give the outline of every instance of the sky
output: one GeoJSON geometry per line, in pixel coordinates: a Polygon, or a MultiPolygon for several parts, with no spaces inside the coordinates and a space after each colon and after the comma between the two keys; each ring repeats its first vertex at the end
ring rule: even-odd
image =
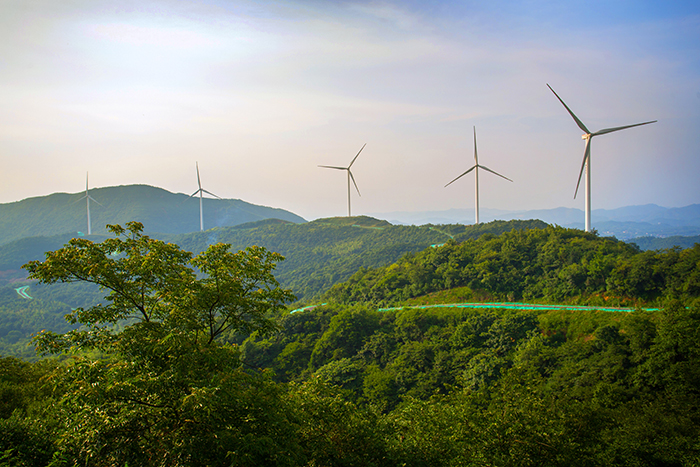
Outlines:
{"type": "Polygon", "coordinates": [[[203,188],[219,196],[286,209],[308,219],[347,215],[347,179],[344,171],[317,167],[323,165],[347,167],[363,145],[367,145],[351,167],[361,196],[352,188],[352,215],[400,211],[437,211],[474,206],[474,180],[471,174],[445,188],[446,184],[473,165],[473,130],[476,126],[479,163],[511,179],[512,183],[488,173],[479,173],[481,209],[524,210],[569,207],[584,209],[584,196],[573,197],[585,150],[580,129],[546,85],[550,85],[591,131],[658,119],[658,123],[593,138],[591,148],[593,209],[648,204],[677,208],[700,202],[700,3],[653,1],[345,1],[297,0],[259,1],[1,0],[0,9],[0,204],[58,192],[83,192],[88,172],[90,188],[144,183],[189,195],[197,190],[196,163],[199,167],[203,188]]]}

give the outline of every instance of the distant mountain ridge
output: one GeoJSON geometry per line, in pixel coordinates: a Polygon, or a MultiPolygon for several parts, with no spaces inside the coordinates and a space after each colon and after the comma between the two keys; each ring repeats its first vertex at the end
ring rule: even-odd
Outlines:
{"type": "MultiPolygon", "coordinates": [[[[107,234],[106,224],[123,224],[129,221],[138,221],[144,224],[146,232],[156,232],[170,234],[180,234],[199,231],[199,200],[182,193],[175,194],[164,189],[147,185],[124,185],[90,189],[90,196],[98,202],[90,205],[92,233],[98,235],[107,234]]],[[[73,194],[57,193],[0,205],[0,244],[26,237],[49,236],[64,233],[87,232],[86,203],[83,192],[73,194]]],[[[295,223],[307,222],[301,217],[287,210],[252,204],[238,199],[205,199],[203,200],[204,228],[232,226],[265,219],[274,218],[295,223]]]]}
{"type": "Polygon", "coordinates": [[[639,237],[628,240],[629,243],[633,243],[643,250],[661,250],[673,248],[679,248],[683,249],[692,248],[696,243],[700,243],[700,235],[694,236],[675,236],[659,238],[661,237],[639,237]]]}
{"type": "MultiPolygon", "coordinates": [[[[647,205],[629,206],[611,210],[597,209],[592,211],[592,225],[602,236],[613,236],[625,240],[640,237],[700,236],[700,203],[678,208],[667,208],[652,204],[647,205]]],[[[584,212],[578,209],[561,207],[552,209],[521,211],[510,211],[490,209],[480,209],[480,217],[484,223],[494,220],[515,220],[538,219],[550,224],[556,224],[564,227],[584,229],[584,212]]],[[[420,225],[429,223],[434,224],[445,224],[456,223],[471,224],[474,220],[474,209],[452,209],[443,211],[401,212],[374,213],[369,215],[377,218],[385,219],[394,224],[405,224],[420,225]]]]}

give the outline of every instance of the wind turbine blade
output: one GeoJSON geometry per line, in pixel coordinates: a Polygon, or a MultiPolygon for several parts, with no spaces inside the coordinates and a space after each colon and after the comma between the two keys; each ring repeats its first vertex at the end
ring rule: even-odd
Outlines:
{"type": "Polygon", "coordinates": [[[353,175],[351,171],[348,168],[348,172],[353,183],[359,195],[361,196],[360,192],[353,175]]]}
{"type": "Polygon", "coordinates": [[[348,170],[348,168],[344,167],[329,166],[323,165],[318,165],[318,167],[327,168],[342,170],[348,170]]]}
{"type": "Polygon", "coordinates": [[[200,176],[198,168],[198,162],[196,162],[196,169],[197,173],[198,185],[201,191],[201,185],[200,176]]]}
{"type": "Polygon", "coordinates": [[[191,195],[189,196],[192,197],[193,197],[202,191],[201,187],[200,189],[196,191],[191,195]]]}
{"type": "Polygon", "coordinates": [[[593,136],[601,135],[625,129],[634,127],[653,123],[658,122],[655,120],[653,121],[645,122],[636,124],[619,127],[604,129],[598,131],[594,133],[592,133],[592,137],[593,136]]]}
{"type": "Polygon", "coordinates": [[[219,199],[223,199],[222,198],[204,189],[202,189],[202,192],[206,193],[219,199]]]}
{"type": "Polygon", "coordinates": [[[366,145],[368,143],[365,143],[357,154],[353,159],[349,166],[348,167],[349,170],[350,168],[353,164],[362,151],[366,145]]]}
{"type": "Polygon", "coordinates": [[[446,185],[444,186],[446,187],[448,186],[459,179],[460,178],[469,173],[477,167],[477,165],[476,165],[472,167],[465,172],[463,173],[453,180],[446,185]]]}
{"type": "Polygon", "coordinates": [[[586,127],[570,109],[564,102],[551,87],[548,83],[547,85],[557,98],[562,104],[575,121],[581,130],[585,132],[586,134],[590,134],[591,133],[586,127]]]}
{"type": "Polygon", "coordinates": [[[90,196],[87,196],[89,199],[101,206],[103,206],[103,205],[90,196]]]}
{"type": "Polygon", "coordinates": [[[574,198],[575,200],[579,188],[581,179],[583,174],[586,163],[590,155],[590,146],[591,140],[589,137],[586,141],[586,144],[585,148],[583,161],[582,165],[578,179],[575,193],[574,198]]]}
{"type": "Polygon", "coordinates": [[[477,146],[477,144],[475,126],[473,127],[474,131],[474,152],[475,166],[478,166],[477,146]]]}
{"type": "Polygon", "coordinates": [[[513,182],[512,180],[490,169],[482,165],[479,165],[479,167],[496,175],[509,181],[513,182]]]}

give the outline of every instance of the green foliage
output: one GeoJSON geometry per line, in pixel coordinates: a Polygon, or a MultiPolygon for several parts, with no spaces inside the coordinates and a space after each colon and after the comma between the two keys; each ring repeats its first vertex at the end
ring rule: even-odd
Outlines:
{"type": "Polygon", "coordinates": [[[40,408],[52,406],[51,391],[45,383],[56,367],[53,361],[45,360],[33,364],[10,357],[0,358],[0,466],[46,466],[52,458],[54,450],[52,440],[55,421],[45,415],[40,408]]]}
{"type": "Polygon", "coordinates": [[[333,360],[339,360],[356,354],[361,348],[365,339],[373,333],[378,321],[378,316],[365,308],[343,310],[331,319],[329,326],[324,332],[320,339],[316,341],[309,363],[311,368],[318,368],[333,360]]]}
{"type": "Polygon", "coordinates": [[[99,289],[96,285],[75,283],[69,284],[43,284],[24,281],[15,283],[5,287],[0,287],[0,321],[0,355],[12,355],[28,360],[34,360],[38,358],[34,347],[31,343],[31,336],[43,329],[59,333],[63,333],[76,328],[77,324],[69,324],[64,317],[72,308],[93,306],[99,303],[99,289]],[[20,296],[17,290],[20,286],[23,291],[33,298],[29,299],[20,296]]]}
{"type": "MultiPolygon", "coordinates": [[[[332,292],[350,304],[335,302],[290,314],[281,309],[292,295],[279,287],[271,272],[280,257],[258,247],[231,253],[225,245],[214,245],[197,255],[142,235],[138,223],[124,229],[113,227],[117,238],[97,244],[80,239],[26,267],[43,282],[85,280],[100,285],[108,294],[103,302],[74,309],[69,316],[78,327],[63,334],[42,333],[37,339],[44,352],[100,351],[100,359],[81,352],[60,363],[0,359],[0,465],[152,465],[159,466],[217,465],[535,466],[700,465],[700,279],[700,248],[646,253],[616,240],[554,227],[489,235],[411,254],[392,266],[364,269],[332,292]],[[597,303],[662,303],[662,311],[606,312],[449,308],[377,310],[373,303],[398,301],[410,296],[412,303],[472,300],[510,297],[559,298],[597,303]]],[[[392,228],[361,219],[338,221],[333,228],[383,233],[392,228]]],[[[459,229],[443,225],[441,235],[460,236],[459,229]]],[[[354,248],[340,241],[338,255],[354,248]]]]}
{"type": "MultiPolygon", "coordinates": [[[[362,307],[327,306],[286,316],[281,333],[266,340],[266,360],[273,368],[279,364],[273,350],[292,346],[303,361],[300,373],[285,372],[285,379],[319,383],[333,392],[333,400],[367,417],[368,410],[380,414],[375,432],[384,437],[384,448],[373,447],[371,452],[383,452],[385,465],[515,465],[524,466],[547,465],[696,465],[700,458],[700,419],[698,335],[700,315],[695,308],[671,301],[661,314],[641,311],[631,313],[452,309],[448,308],[375,312],[362,307]],[[311,365],[311,352],[318,348],[328,349],[322,367],[311,365]]],[[[264,342],[251,337],[244,345],[244,354],[264,342]]]]}
{"type": "Polygon", "coordinates": [[[270,333],[276,327],[269,317],[294,297],[279,287],[271,272],[281,256],[255,246],[233,254],[225,244],[213,245],[196,257],[176,246],[143,236],[141,224],[129,223],[126,228],[110,226],[116,237],[97,244],[85,239],[73,239],[65,248],[47,254],[46,261],[26,264],[31,278],[47,283],[78,281],[92,283],[107,291],[106,303],[74,310],[68,318],[81,327],[61,335],[45,331],[35,338],[43,353],[98,350],[105,355],[99,361],[82,355],[60,368],[53,377],[59,401],[57,418],[63,422],[55,442],[59,451],[82,465],[248,465],[252,464],[289,465],[295,454],[292,425],[287,422],[278,386],[263,375],[249,375],[240,368],[239,352],[235,346],[220,343],[220,336],[226,331],[270,333]]]}
{"type": "Polygon", "coordinates": [[[96,362],[81,359],[66,367],[59,377],[62,382],[60,405],[65,422],[56,443],[60,451],[84,465],[122,465],[127,462],[133,465],[296,465],[294,458],[299,455],[292,423],[288,419],[289,408],[285,407],[280,388],[262,374],[248,374],[240,369],[236,349],[223,347],[211,347],[205,350],[192,349],[189,356],[181,355],[167,367],[160,369],[130,361],[96,362]]]}
{"type": "Polygon", "coordinates": [[[299,428],[298,435],[299,442],[306,454],[306,463],[297,465],[320,466],[383,466],[402,465],[394,462],[385,440],[386,436],[391,436],[391,432],[385,429],[379,416],[375,413],[346,400],[342,394],[331,385],[314,378],[304,383],[291,385],[289,393],[299,428]]]}
{"type": "Polygon", "coordinates": [[[12,417],[0,419],[0,467],[41,467],[49,465],[53,457],[54,447],[51,441],[51,433],[39,422],[35,422],[29,418],[23,417],[15,413],[12,417]]]}
{"type": "MultiPolygon", "coordinates": [[[[435,227],[393,226],[386,222],[366,217],[324,219],[304,224],[297,224],[271,219],[179,236],[165,236],[195,253],[205,251],[211,244],[221,241],[232,245],[231,250],[235,251],[258,245],[284,254],[288,259],[276,267],[275,276],[284,287],[290,287],[299,299],[307,301],[339,282],[346,280],[360,269],[391,264],[406,254],[418,252],[431,245],[447,241],[450,237],[469,238],[488,233],[494,235],[510,230],[545,226],[540,221],[500,221],[472,226],[454,225],[435,227]]],[[[91,289],[84,284],[37,284],[29,281],[12,269],[0,274],[0,295],[3,281],[14,281],[7,289],[8,300],[4,300],[0,315],[0,352],[30,358],[35,354],[29,344],[30,335],[42,329],[60,333],[66,332],[69,325],[60,318],[72,308],[93,306],[102,300],[96,286],[91,289]],[[30,285],[31,301],[20,299],[15,290],[20,280],[22,285],[30,285]],[[23,322],[19,318],[26,315],[34,317],[23,322]],[[11,321],[3,330],[3,319],[11,321]],[[18,331],[5,338],[12,331],[18,331]]],[[[58,248],[72,236],[28,239],[0,246],[0,260],[7,258],[7,267],[17,268],[22,264],[42,258],[45,248],[58,248]]],[[[243,336],[225,332],[227,340],[240,343],[243,336]]],[[[383,286],[390,289],[398,285],[388,279],[383,286]]],[[[107,238],[92,235],[91,240],[107,238]]]]}
{"type": "Polygon", "coordinates": [[[109,293],[104,297],[107,303],[74,310],[67,318],[73,323],[80,323],[84,328],[61,335],[45,331],[37,337],[39,348],[46,353],[62,352],[73,347],[131,353],[130,346],[139,344],[133,334],[140,339],[145,336],[154,341],[176,339],[185,331],[196,345],[209,345],[224,331],[231,329],[247,332],[258,329],[268,332],[274,327],[267,315],[293,298],[290,292],[279,288],[272,274],[275,263],[283,258],[258,246],[230,254],[228,245],[217,243],[195,257],[175,245],[152,239],[141,234],[142,225],[130,222],[125,230],[119,226],[109,226],[117,237],[97,244],[85,239],[72,239],[66,247],[48,254],[45,262],[33,261],[24,266],[30,273],[29,277],[46,283],[65,282],[85,282],[95,284],[109,293]],[[123,328],[119,324],[124,320],[136,320],[123,328]],[[197,273],[205,275],[198,280],[197,273]]]}
{"type": "Polygon", "coordinates": [[[540,221],[499,221],[474,226],[454,225],[435,229],[431,226],[394,226],[384,221],[361,216],[362,217],[322,219],[304,224],[275,224],[253,225],[248,228],[222,228],[204,235],[199,233],[175,237],[174,240],[190,251],[202,251],[210,241],[223,241],[232,245],[233,249],[240,249],[255,244],[283,254],[287,259],[279,268],[276,276],[281,284],[292,289],[299,299],[308,300],[340,282],[345,281],[359,270],[389,265],[405,255],[422,251],[431,245],[444,243],[452,237],[467,238],[477,237],[486,233],[497,235],[509,230],[547,226],[540,221]]]}
{"type": "Polygon", "coordinates": [[[535,315],[530,312],[497,313],[487,310],[450,309],[418,310],[411,309],[382,313],[359,306],[348,308],[318,307],[312,311],[295,313],[284,317],[281,333],[265,338],[253,335],[242,346],[244,360],[249,364],[274,369],[279,381],[304,380],[310,375],[341,388],[350,400],[368,402],[384,411],[394,408],[403,397],[427,398],[436,393],[447,393],[453,386],[483,387],[498,379],[501,369],[509,367],[518,342],[526,338],[537,326],[535,315]],[[292,366],[290,355],[296,356],[296,366],[292,366]]]}
{"type": "Polygon", "coordinates": [[[54,368],[54,363],[48,359],[33,364],[11,357],[0,358],[0,419],[7,419],[16,411],[25,415],[30,407],[48,396],[48,392],[41,382],[54,368]]]}
{"type": "Polygon", "coordinates": [[[419,251],[438,241],[444,241],[446,236],[421,227],[385,225],[376,229],[357,218],[342,218],[342,222],[334,222],[339,219],[325,219],[304,224],[268,224],[243,228],[222,228],[204,235],[200,233],[178,236],[174,240],[190,251],[203,251],[211,241],[223,241],[232,245],[232,249],[241,249],[253,245],[259,245],[283,255],[288,259],[277,270],[276,276],[283,285],[292,289],[298,298],[307,300],[349,277],[361,267],[388,265],[407,253],[419,251]],[[358,219],[364,227],[354,227],[358,219]]]}
{"type": "Polygon", "coordinates": [[[496,300],[514,301],[523,299],[560,302],[574,299],[589,303],[614,305],[659,302],[671,297],[695,298],[700,296],[700,244],[686,250],[651,251],[641,252],[633,246],[610,238],[601,238],[591,233],[557,227],[542,229],[512,230],[497,236],[487,234],[459,243],[453,242],[404,257],[396,263],[385,267],[361,269],[346,281],[331,288],[321,299],[343,303],[370,302],[381,304],[394,304],[455,288],[467,288],[470,296],[496,300]]]}
{"type": "MultiPolygon", "coordinates": [[[[0,247],[0,271],[4,271],[18,269],[28,261],[42,258],[45,252],[53,250],[61,247],[76,235],[66,233],[64,234],[49,236],[26,237],[8,243],[0,247]]],[[[101,235],[95,235],[90,237],[92,241],[101,241],[108,237],[101,235]]]]}

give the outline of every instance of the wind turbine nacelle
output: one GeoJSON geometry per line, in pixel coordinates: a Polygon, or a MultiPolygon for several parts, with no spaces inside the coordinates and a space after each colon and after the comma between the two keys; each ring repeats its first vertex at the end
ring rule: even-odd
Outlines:
{"type": "Polygon", "coordinates": [[[590,138],[590,135],[588,134],[583,134],[582,137],[583,140],[586,140],[590,138]]]}

